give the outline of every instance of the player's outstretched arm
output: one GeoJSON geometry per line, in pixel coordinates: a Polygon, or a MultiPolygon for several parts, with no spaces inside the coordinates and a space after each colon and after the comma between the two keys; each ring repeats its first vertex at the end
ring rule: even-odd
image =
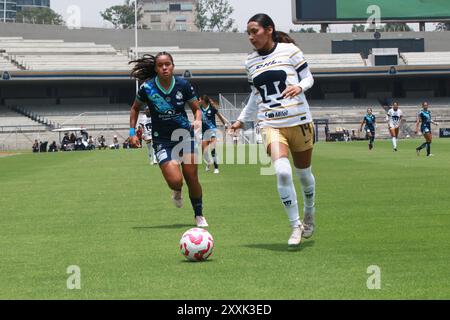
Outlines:
{"type": "Polygon", "coordinates": [[[140,147],[139,139],[136,135],[135,130],[140,110],[140,109],[143,104],[143,103],[136,99],[133,104],[130,111],[130,145],[133,147],[140,147]]]}
{"type": "Polygon", "coordinates": [[[419,130],[420,120],[420,119],[418,116],[416,122],[415,134],[417,135],[419,130]]]}

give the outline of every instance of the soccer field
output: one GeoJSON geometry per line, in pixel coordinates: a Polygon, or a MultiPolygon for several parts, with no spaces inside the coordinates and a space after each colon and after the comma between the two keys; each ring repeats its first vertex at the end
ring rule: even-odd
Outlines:
{"type": "MultiPolygon", "coordinates": [[[[416,156],[414,149],[420,140],[399,140],[399,152],[393,154],[389,141],[376,141],[374,150],[370,153],[365,142],[337,143],[318,143],[315,148],[313,168],[317,183],[317,230],[312,238],[304,241],[298,251],[287,251],[287,240],[291,232],[279,199],[274,176],[260,176],[260,165],[223,165],[219,175],[204,172],[204,166],[200,168],[200,178],[204,192],[204,210],[216,243],[214,253],[206,263],[190,263],[180,254],[178,245],[181,234],[193,226],[193,213],[187,200],[183,209],[176,209],[171,202],[169,192],[158,167],[147,165],[146,150],[95,151],[48,154],[26,154],[0,158],[0,299],[416,299],[420,298],[449,299],[450,231],[450,140],[436,139],[431,147],[435,157],[416,156]],[[81,272],[81,290],[68,290],[67,267],[77,265],[81,272]],[[369,290],[367,268],[374,265],[380,268],[381,286],[380,290],[369,290]]],[[[299,182],[295,180],[300,200],[299,182]]]]}

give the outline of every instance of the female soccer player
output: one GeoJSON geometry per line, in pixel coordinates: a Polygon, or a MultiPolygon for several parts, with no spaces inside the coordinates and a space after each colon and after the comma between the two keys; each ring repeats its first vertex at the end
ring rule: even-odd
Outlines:
{"type": "Polygon", "coordinates": [[[302,52],[287,34],[277,31],[271,18],[265,14],[257,14],[248,21],[247,30],[249,40],[256,50],[249,55],[246,61],[246,70],[252,90],[249,101],[236,122],[232,125],[231,130],[242,128],[245,121],[252,121],[256,114],[266,150],[272,161],[276,172],[278,192],[291,224],[292,232],[288,242],[288,248],[295,248],[300,244],[303,231],[303,237],[308,238],[312,236],[314,229],[315,199],[315,179],[311,170],[311,162],[314,138],[313,122],[308,103],[304,93],[313,86],[314,80],[302,52]],[[304,206],[304,219],[302,224],[300,220],[296,192],[293,181],[292,170],[289,158],[289,150],[292,155],[295,168],[302,187],[304,206]]]}
{"type": "Polygon", "coordinates": [[[210,98],[206,95],[203,95],[200,99],[200,103],[202,114],[202,151],[206,161],[207,162],[206,171],[210,171],[211,161],[209,157],[209,152],[211,148],[211,155],[213,160],[214,168],[214,173],[218,175],[219,171],[217,160],[215,147],[216,145],[216,133],[217,129],[216,120],[216,114],[225,127],[229,122],[218,110],[217,104],[210,98]]]}
{"type": "Polygon", "coordinates": [[[152,121],[152,127],[153,147],[163,175],[169,187],[173,192],[172,198],[176,206],[180,208],[183,204],[182,197],[183,175],[188,187],[191,203],[194,210],[197,227],[207,227],[208,225],[202,213],[202,189],[198,179],[197,164],[195,156],[195,143],[193,139],[194,131],[197,135],[201,129],[201,122],[202,114],[199,107],[199,103],[193,88],[189,82],[173,75],[174,69],[174,62],[172,56],[166,52],[160,52],[156,56],[146,55],[141,59],[130,62],[135,64],[131,74],[134,78],[138,79],[141,85],[130,111],[130,142],[133,146],[139,144],[135,131],[136,124],[140,108],[144,105],[149,105],[152,121]],[[186,101],[195,115],[194,125],[191,126],[184,108],[186,101]]]}
{"type": "Polygon", "coordinates": [[[374,114],[373,116],[372,110],[371,108],[367,108],[367,113],[364,117],[361,123],[361,126],[359,131],[362,131],[363,126],[365,123],[364,129],[366,133],[369,138],[369,150],[373,149],[373,145],[375,137],[375,128],[376,118],[374,114]]]}
{"type": "Polygon", "coordinates": [[[393,150],[397,152],[397,142],[400,126],[403,118],[403,114],[401,110],[399,108],[398,102],[394,102],[392,107],[388,112],[386,118],[387,124],[388,122],[388,127],[390,134],[392,138],[393,150]]]}
{"type": "Polygon", "coordinates": [[[152,145],[152,129],[151,114],[150,109],[147,105],[144,110],[144,112],[143,116],[139,119],[139,124],[143,131],[143,139],[145,142],[147,146],[148,151],[148,155],[150,163],[154,165],[158,163],[156,159],[155,153],[153,148],[152,145]]]}
{"type": "Polygon", "coordinates": [[[427,101],[422,102],[422,109],[417,115],[416,128],[415,133],[417,136],[419,128],[419,124],[421,123],[420,129],[426,141],[420,146],[416,148],[417,155],[419,156],[422,149],[426,147],[427,151],[427,157],[432,156],[431,151],[432,136],[431,125],[432,124],[438,125],[439,124],[431,119],[431,113],[428,109],[429,106],[427,101]]]}

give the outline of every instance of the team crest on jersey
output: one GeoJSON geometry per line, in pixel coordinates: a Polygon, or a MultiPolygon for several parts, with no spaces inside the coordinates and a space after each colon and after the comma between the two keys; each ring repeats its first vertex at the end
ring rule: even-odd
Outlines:
{"type": "Polygon", "coordinates": [[[165,100],[170,103],[171,102],[171,98],[170,97],[166,97],[166,99],[165,100]]]}
{"type": "Polygon", "coordinates": [[[181,100],[183,100],[183,96],[184,97],[181,91],[178,91],[176,94],[176,99],[181,100]]]}

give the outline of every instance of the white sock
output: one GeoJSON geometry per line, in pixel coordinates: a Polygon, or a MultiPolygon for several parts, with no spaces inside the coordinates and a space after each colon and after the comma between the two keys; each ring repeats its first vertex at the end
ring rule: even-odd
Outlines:
{"type": "Polygon", "coordinates": [[[315,203],[315,179],[312,173],[311,165],[309,168],[304,169],[300,169],[296,168],[297,175],[300,179],[301,184],[302,188],[302,192],[304,205],[304,213],[312,213],[314,209],[315,203]]]}
{"type": "Polygon", "coordinates": [[[301,224],[299,215],[297,197],[292,177],[292,169],[289,160],[286,158],[282,158],[277,160],[273,163],[277,177],[277,184],[279,195],[289,219],[291,227],[297,227],[301,224]]]}
{"type": "Polygon", "coordinates": [[[393,148],[396,149],[397,147],[397,139],[398,138],[394,137],[392,139],[393,148]]]}
{"type": "Polygon", "coordinates": [[[209,148],[208,146],[205,150],[204,154],[204,158],[207,164],[210,164],[211,160],[209,153],[209,148]]]}

